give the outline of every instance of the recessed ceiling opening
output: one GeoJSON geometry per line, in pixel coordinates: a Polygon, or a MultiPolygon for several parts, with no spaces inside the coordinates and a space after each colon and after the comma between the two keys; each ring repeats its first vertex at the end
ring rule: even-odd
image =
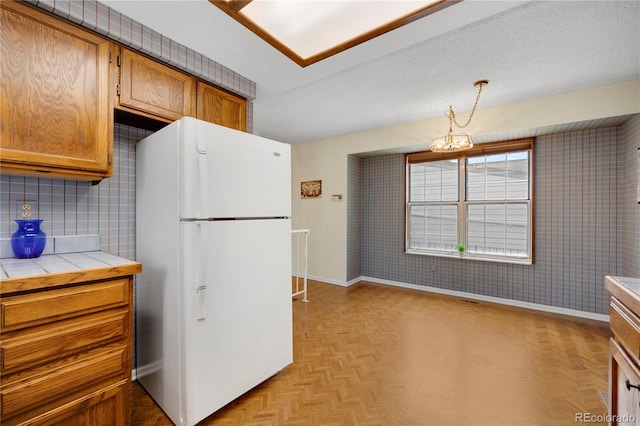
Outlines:
{"type": "Polygon", "coordinates": [[[416,0],[400,1],[378,0],[334,0],[330,1],[312,0],[208,0],[212,3],[301,66],[307,66],[428,15],[459,2],[461,0],[446,0],[426,1],[416,0]]]}

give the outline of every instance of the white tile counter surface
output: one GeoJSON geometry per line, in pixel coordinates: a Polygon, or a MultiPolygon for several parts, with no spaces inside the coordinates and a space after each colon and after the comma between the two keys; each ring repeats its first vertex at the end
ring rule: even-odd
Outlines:
{"type": "Polygon", "coordinates": [[[605,279],[610,281],[614,283],[620,284],[634,292],[640,297],[640,278],[623,277],[615,276],[606,276],[605,279]]]}
{"type": "Polygon", "coordinates": [[[78,272],[82,270],[115,266],[134,265],[136,262],[100,251],[88,251],[90,252],[70,253],[44,255],[37,258],[27,259],[8,258],[0,259],[0,279],[22,278],[31,276],[56,273],[78,272]]]}
{"type": "Polygon", "coordinates": [[[619,300],[635,313],[640,316],[640,278],[612,276],[606,276],[604,281],[605,287],[611,294],[613,296],[619,300]]]}

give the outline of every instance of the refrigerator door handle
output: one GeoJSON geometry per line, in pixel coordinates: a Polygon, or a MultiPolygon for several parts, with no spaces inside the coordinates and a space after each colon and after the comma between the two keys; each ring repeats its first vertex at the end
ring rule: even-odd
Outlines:
{"type": "Polygon", "coordinates": [[[204,320],[206,317],[206,294],[207,286],[199,286],[197,289],[197,320],[204,320]]]}
{"type": "Polygon", "coordinates": [[[198,212],[198,217],[203,217],[204,213],[208,210],[209,181],[207,161],[207,151],[201,139],[199,138],[196,146],[196,150],[198,157],[198,166],[199,188],[198,195],[200,202],[200,212],[198,212]]]}
{"type": "Polygon", "coordinates": [[[198,249],[199,256],[198,263],[196,266],[197,273],[196,280],[196,320],[204,320],[206,317],[206,304],[207,274],[206,247],[203,236],[203,225],[199,223],[195,226],[197,227],[198,241],[198,249]]]}

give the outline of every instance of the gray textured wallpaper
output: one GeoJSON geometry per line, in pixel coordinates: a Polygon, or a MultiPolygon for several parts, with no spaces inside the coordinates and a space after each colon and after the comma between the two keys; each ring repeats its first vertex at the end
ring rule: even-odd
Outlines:
{"type": "Polygon", "coordinates": [[[535,151],[535,264],[530,266],[404,254],[404,204],[405,200],[404,155],[396,155],[361,159],[353,157],[349,159],[349,204],[361,203],[348,217],[348,281],[361,276],[495,297],[601,314],[608,314],[608,294],[602,285],[605,274],[640,276],[640,206],[636,201],[636,169],[635,151],[640,145],[640,116],[621,127],[589,130],[537,137],[535,151]]]}

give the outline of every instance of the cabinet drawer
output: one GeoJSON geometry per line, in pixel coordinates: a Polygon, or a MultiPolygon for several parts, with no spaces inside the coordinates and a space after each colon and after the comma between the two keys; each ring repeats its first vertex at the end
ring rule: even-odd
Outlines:
{"type": "Polygon", "coordinates": [[[128,333],[128,315],[126,311],[121,310],[114,312],[99,313],[80,319],[74,319],[58,322],[51,326],[43,326],[28,332],[14,332],[15,336],[4,337],[1,344],[2,373],[17,371],[77,353],[90,348],[106,344],[112,341],[126,337],[128,333]]]}
{"type": "Polygon", "coordinates": [[[38,406],[54,400],[60,399],[92,384],[113,376],[121,378],[127,360],[126,351],[123,347],[117,350],[92,356],[67,365],[63,367],[41,376],[3,386],[0,392],[3,418],[9,418],[26,410],[33,410],[38,406]]]}
{"type": "Polygon", "coordinates": [[[640,319],[627,308],[616,298],[612,296],[610,307],[610,326],[615,336],[636,362],[640,361],[640,319]]]}
{"type": "Polygon", "coordinates": [[[13,424],[21,425],[28,424],[67,426],[86,425],[120,426],[128,424],[128,414],[125,408],[130,389],[130,385],[127,379],[104,388],[41,414],[34,418],[14,418],[7,422],[7,426],[13,424]]]}
{"type": "Polygon", "coordinates": [[[2,331],[40,324],[54,320],[70,317],[128,304],[129,294],[128,288],[129,280],[125,278],[106,282],[37,293],[3,298],[1,302],[1,321],[2,331]]]}

